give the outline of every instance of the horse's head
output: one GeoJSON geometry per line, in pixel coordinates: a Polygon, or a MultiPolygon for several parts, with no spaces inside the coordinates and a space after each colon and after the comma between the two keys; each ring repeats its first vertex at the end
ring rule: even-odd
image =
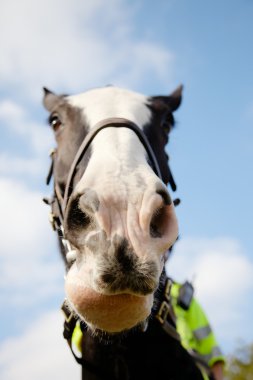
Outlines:
{"type": "Polygon", "coordinates": [[[129,329],[143,321],[150,315],[155,291],[158,285],[163,266],[163,255],[177,238],[178,230],[173,203],[166,187],[170,177],[165,146],[168,141],[168,134],[173,123],[172,112],[179,106],[181,99],[181,87],[168,97],[148,97],[122,89],[113,87],[105,87],[74,96],[59,96],[45,89],[44,104],[50,113],[49,121],[54,131],[57,144],[53,169],[56,197],[61,209],[65,237],[70,242],[71,250],[67,256],[68,270],[66,277],[66,292],[69,303],[75,311],[91,328],[113,333],[129,329]],[[156,159],[161,172],[159,179],[156,159]]]}

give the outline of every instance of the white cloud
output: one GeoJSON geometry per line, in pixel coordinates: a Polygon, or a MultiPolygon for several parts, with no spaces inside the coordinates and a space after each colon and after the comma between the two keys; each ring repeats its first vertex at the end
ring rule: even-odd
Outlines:
{"type": "Polygon", "coordinates": [[[3,152],[0,156],[0,174],[2,175],[14,177],[19,176],[23,174],[28,175],[34,177],[40,176],[44,172],[46,173],[44,161],[38,158],[30,158],[16,157],[12,155],[9,155],[3,152]]]}
{"type": "Polygon", "coordinates": [[[0,208],[1,212],[0,219],[1,240],[0,259],[0,286],[2,290],[1,298],[7,308],[11,305],[32,304],[39,305],[43,299],[63,293],[63,280],[64,268],[61,264],[55,240],[55,236],[50,230],[47,215],[49,211],[42,202],[42,197],[40,193],[29,190],[23,185],[17,181],[8,179],[0,178],[0,187],[1,191],[0,202],[0,208]]]}
{"type": "Polygon", "coordinates": [[[1,256],[5,254],[17,258],[21,256],[25,259],[28,255],[31,256],[41,255],[42,249],[43,236],[48,235],[49,229],[47,222],[47,211],[46,207],[42,202],[42,196],[39,192],[35,192],[28,189],[22,184],[17,181],[3,178],[0,178],[0,183],[1,193],[0,202],[1,216],[0,221],[1,237],[1,256]]]}
{"type": "Polygon", "coordinates": [[[190,238],[185,238],[177,243],[173,252],[172,256],[167,265],[167,272],[177,281],[192,280],[193,278],[197,297],[200,301],[215,328],[216,333],[224,343],[225,347],[234,345],[237,338],[249,339],[253,337],[249,332],[247,326],[250,326],[250,317],[248,314],[248,300],[250,300],[253,289],[253,263],[246,254],[238,241],[232,238],[216,238],[212,239],[190,238]]]}
{"type": "Polygon", "coordinates": [[[9,132],[13,134],[15,139],[20,140],[20,144],[22,144],[22,138],[23,140],[24,147],[28,147],[32,149],[35,154],[44,154],[49,151],[53,144],[53,135],[50,131],[49,127],[41,123],[35,122],[28,113],[27,109],[14,101],[9,99],[5,99],[0,102],[0,119],[2,128],[6,128],[9,132]]]}
{"type": "Polygon", "coordinates": [[[63,321],[59,311],[52,311],[44,315],[36,321],[20,336],[6,340],[0,345],[0,376],[2,380],[17,380],[15,379],[37,380],[52,379],[56,380],[61,379],[61,380],[76,379],[80,378],[80,367],[74,360],[67,344],[62,335],[63,321]]]}
{"type": "Polygon", "coordinates": [[[161,46],[144,41],[137,41],[134,43],[129,43],[124,46],[124,54],[122,54],[122,59],[120,64],[123,65],[126,59],[125,54],[126,50],[131,58],[132,65],[126,67],[124,71],[116,78],[117,83],[123,86],[127,84],[127,87],[134,87],[146,78],[155,77],[160,84],[163,83],[165,87],[169,88],[169,86],[172,82],[173,72],[172,68],[173,68],[175,57],[173,53],[165,49],[161,46]]]}
{"type": "Polygon", "coordinates": [[[87,87],[110,83],[116,79],[122,84],[138,86],[149,71],[159,81],[160,85],[167,84],[170,79],[168,75],[172,68],[172,54],[164,46],[142,39],[136,40],[134,37],[133,22],[135,7],[123,0],[115,0],[105,3],[100,0],[89,1],[73,0],[68,0],[63,3],[58,0],[41,0],[34,2],[30,0],[5,0],[1,3],[0,26],[0,34],[1,56],[0,77],[2,84],[8,84],[9,88],[13,88],[22,96],[29,94],[30,98],[38,100],[40,87],[44,85],[54,87],[80,91],[87,87]]]}
{"type": "Polygon", "coordinates": [[[8,99],[4,99],[0,104],[0,119],[6,123],[10,124],[11,127],[17,132],[23,132],[23,130],[20,131],[20,120],[24,119],[25,115],[25,112],[23,108],[19,105],[8,99]]]}

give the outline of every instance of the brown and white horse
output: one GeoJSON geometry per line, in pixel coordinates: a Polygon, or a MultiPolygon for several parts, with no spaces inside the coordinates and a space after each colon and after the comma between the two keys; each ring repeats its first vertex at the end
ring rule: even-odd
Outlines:
{"type": "Polygon", "coordinates": [[[102,88],[94,89],[75,96],[56,95],[45,88],[44,105],[50,114],[49,122],[54,131],[57,147],[53,155],[54,197],[52,202],[54,224],[58,230],[63,251],[67,269],[65,290],[68,304],[92,334],[96,332],[104,332],[114,336],[144,325],[151,314],[155,295],[164,266],[164,254],[176,240],[178,233],[178,227],[173,204],[166,185],[172,180],[165,150],[170,130],[174,123],[173,113],[181,103],[181,86],[169,96],[161,96],[149,97],[117,87],[109,86],[102,88]]]}

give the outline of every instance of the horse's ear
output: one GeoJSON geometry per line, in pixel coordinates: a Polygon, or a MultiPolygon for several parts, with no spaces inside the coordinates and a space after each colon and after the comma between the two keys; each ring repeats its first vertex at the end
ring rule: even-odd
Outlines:
{"type": "Polygon", "coordinates": [[[181,84],[173,93],[168,96],[153,96],[152,99],[152,107],[155,111],[162,112],[166,110],[172,112],[174,111],[180,106],[182,98],[182,93],[183,87],[181,84]]]}
{"type": "Polygon", "coordinates": [[[60,97],[45,87],[43,87],[44,95],[43,100],[43,104],[46,109],[50,112],[51,112],[54,107],[55,107],[58,102],[59,104],[60,97]]]}
{"type": "Polygon", "coordinates": [[[177,87],[175,91],[170,95],[169,94],[168,100],[168,104],[171,110],[174,111],[180,106],[182,99],[182,97],[183,85],[179,85],[181,86],[177,87]]]}

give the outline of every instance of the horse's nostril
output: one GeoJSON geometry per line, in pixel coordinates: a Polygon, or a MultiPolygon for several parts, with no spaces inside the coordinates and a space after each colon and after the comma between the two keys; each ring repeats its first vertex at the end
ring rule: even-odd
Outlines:
{"type": "Polygon", "coordinates": [[[79,201],[80,197],[78,197],[74,199],[70,202],[67,218],[67,222],[68,230],[76,229],[85,228],[91,223],[91,220],[89,215],[80,209],[79,205],[79,201]]]}
{"type": "Polygon", "coordinates": [[[157,194],[159,194],[163,200],[165,205],[170,205],[172,202],[171,198],[168,192],[164,189],[157,189],[157,194]]]}
{"type": "Polygon", "coordinates": [[[166,206],[165,206],[156,210],[151,220],[150,227],[150,233],[151,237],[156,238],[161,238],[164,234],[166,230],[167,224],[167,212],[166,206]]]}

